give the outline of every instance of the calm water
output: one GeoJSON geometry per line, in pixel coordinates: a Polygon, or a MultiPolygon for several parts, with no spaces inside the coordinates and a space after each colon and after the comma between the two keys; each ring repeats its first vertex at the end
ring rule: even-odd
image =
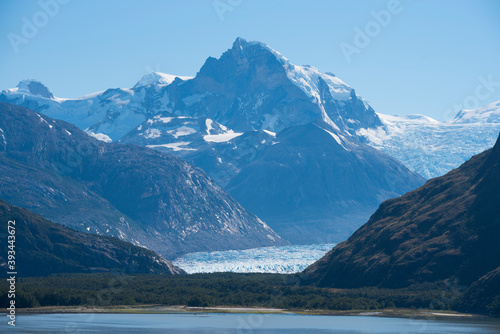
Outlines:
{"type": "Polygon", "coordinates": [[[364,316],[321,316],[293,315],[225,314],[212,314],[58,314],[24,315],[18,316],[15,328],[8,326],[4,318],[0,326],[0,332],[5,333],[138,333],[185,333],[222,334],[245,333],[287,334],[330,333],[382,333],[386,334],[439,333],[459,334],[464,333],[500,333],[500,322],[491,320],[477,321],[453,320],[448,321],[403,319],[397,318],[384,318],[364,316]]]}

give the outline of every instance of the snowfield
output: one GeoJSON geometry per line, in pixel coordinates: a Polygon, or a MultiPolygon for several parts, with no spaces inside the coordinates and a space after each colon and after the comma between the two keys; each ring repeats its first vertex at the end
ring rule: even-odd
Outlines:
{"type": "Polygon", "coordinates": [[[252,272],[259,273],[279,273],[284,274],[300,272],[331,250],[337,244],[317,244],[313,245],[295,245],[276,247],[267,247],[242,250],[191,253],[175,260],[173,264],[183,269],[190,274],[195,273],[229,272],[248,273],[252,272]]]}
{"type": "Polygon", "coordinates": [[[385,125],[374,129],[363,128],[356,131],[357,135],[365,138],[370,145],[396,158],[402,162],[411,170],[420,174],[428,179],[440,176],[457,167],[474,155],[482,152],[492,147],[498,137],[500,129],[500,101],[477,109],[460,111],[454,119],[446,122],[440,122],[424,115],[414,115],[394,116],[382,114],[377,114],[385,125]]]}

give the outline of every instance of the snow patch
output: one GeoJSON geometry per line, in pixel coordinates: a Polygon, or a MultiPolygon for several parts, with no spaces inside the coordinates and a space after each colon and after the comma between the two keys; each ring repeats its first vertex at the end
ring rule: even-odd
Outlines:
{"type": "Polygon", "coordinates": [[[213,130],[213,125],[212,127],[213,121],[213,120],[207,118],[205,122],[207,135],[210,135],[211,134],[210,131],[213,130]]]}
{"type": "Polygon", "coordinates": [[[262,130],[265,132],[270,135],[274,137],[276,137],[276,133],[274,132],[273,132],[266,130],[262,130]]]}
{"type": "Polygon", "coordinates": [[[161,132],[159,129],[151,128],[150,128],[145,131],[144,137],[149,139],[153,139],[157,138],[161,136],[161,132]]]}
{"type": "Polygon", "coordinates": [[[176,138],[189,135],[198,132],[194,129],[189,127],[183,126],[181,127],[177,128],[179,129],[171,130],[167,131],[167,132],[176,138]]]}
{"type": "Polygon", "coordinates": [[[203,136],[204,140],[208,142],[226,142],[232,140],[232,139],[242,135],[244,133],[237,133],[232,130],[227,131],[229,132],[213,135],[207,135],[203,136]]]}
{"type": "Polygon", "coordinates": [[[36,113],[35,113],[40,119],[40,121],[46,123],[49,127],[51,129],[54,127],[46,121],[40,114],[36,113]]]}
{"type": "Polygon", "coordinates": [[[149,125],[153,124],[155,122],[159,121],[165,124],[169,123],[174,117],[163,117],[159,115],[155,116],[154,115],[153,119],[150,119],[147,121],[149,125]]]}
{"type": "Polygon", "coordinates": [[[97,139],[98,140],[108,143],[112,142],[112,140],[108,135],[101,133],[95,133],[91,131],[86,131],[87,134],[97,139]]]}
{"type": "Polygon", "coordinates": [[[190,144],[190,142],[175,142],[177,143],[173,143],[154,145],[147,145],[148,148],[158,148],[160,147],[172,149],[174,151],[196,151],[196,149],[189,148],[187,147],[182,147],[190,144]]]}
{"type": "Polygon", "coordinates": [[[3,141],[4,149],[5,151],[6,144],[7,144],[3,129],[0,129],[1,134],[3,141]]]}
{"type": "Polygon", "coordinates": [[[328,130],[324,129],[323,130],[332,136],[336,142],[346,150],[349,150],[344,146],[343,142],[339,136],[334,133],[328,130]]]}

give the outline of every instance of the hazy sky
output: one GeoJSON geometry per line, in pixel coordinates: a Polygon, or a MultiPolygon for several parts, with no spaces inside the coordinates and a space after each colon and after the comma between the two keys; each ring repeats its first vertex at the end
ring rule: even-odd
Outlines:
{"type": "Polygon", "coordinates": [[[265,42],[297,65],[308,64],[337,75],[371,103],[377,112],[392,114],[422,113],[441,120],[451,118],[461,105],[473,107],[500,100],[500,1],[455,0],[325,1],[267,0],[107,1],[55,0],[35,1],[1,1],[0,9],[0,89],[15,87],[20,79],[31,78],[43,81],[58,97],[76,97],[109,88],[132,87],[144,74],[153,71],[182,75],[195,75],[208,56],[218,57],[231,46],[236,37],[265,42]]]}

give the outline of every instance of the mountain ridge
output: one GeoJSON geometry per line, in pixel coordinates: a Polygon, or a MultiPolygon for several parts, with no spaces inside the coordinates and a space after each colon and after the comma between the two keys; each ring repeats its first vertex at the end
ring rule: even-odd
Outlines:
{"type": "MultiPolygon", "coordinates": [[[[132,88],[117,88],[91,94],[75,99],[55,98],[50,92],[51,99],[26,101],[22,96],[27,91],[17,88],[4,90],[0,96],[0,101],[21,105],[37,111],[43,111],[46,115],[73,123],[82,129],[88,129],[95,133],[103,133],[116,140],[127,133],[122,131],[119,135],[110,134],[110,129],[104,126],[106,118],[126,117],[129,123],[126,129],[131,130],[147,118],[166,111],[179,115],[175,105],[170,106],[170,97],[164,94],[169,90],[166,86],[183,86],[185,82],[191,82],[199,76],[200,86],[193,89],[195,100],[197,93],[204,94],[203,86],[209,84],[206,79],[209,72],[215,79],[223,73],[219,70],[213,72],[212,67],[222,63],[235,62],[226,66],[239,70],[230,70],[231,76],[241,74],[242,69],[250,69],[247,56],[257,56],[252,62],[260,61],[259,67],[254,69],[262,76],[268,65],[277,69],[276,74],[285,75],[286,79],[303,94],[298,101],[312,99],[316,107],[306,122],[321,119],[333,127],[351,131],[361,127],[382,125],[370,106],[350,87],[337,77],[331,74],[322,74],[315,67],[293,65],[278,52],[261,42],[248,42],[242,38],[237,38],[232,47],[217,58],[209,57],[194,78],[153,72],[146,75],[132,88]],[[339,104],[353,104],[348,111],[365,110],[349,121],[346,113],[338,112],[346,107],[339,104]],[[74,110],[75,115],[66,115],[63,111],[65,105],[74,110]],[[113,110],[99,110],[99,106],[114,104],[113,110]],[[132,102],[136,105],[130,111],[123,111],[124,107],[132,102]],[[362,122],[362,113],[368,115],[367,121],[350,128],[357,122],[362,122]],[[151,103],[151,99],[162,100],[162,107],[151,103]],[[320,95],[327,94],[329,100],[322,104],[320,95]],[[174,78],[179,78],[179,83],[175,85],[174,78]],[[145,100],[136,100],[138,95],[145,100]],[[339,124],[332,122],[333,117],[339,124]],[[119,115],[124,112],[128,115],[119,115]]],[[[260,80],[271,86],[266,88],[275,88],[278,84],[272,80],[260,80]]],[[[24,80],[20,82],[35,82],[48,89],[36,80],[24,80]]],[[[243,130],[258,129],[251,125],[243,130]]],[[[231,87],[226,86],[225,92],[231,91],[231,87]]],[[[222,123],[231,128],[233,124],[222,123]]],[[[275,132],[274,128],[263,128],[275,132]]],[[[290,113],[283,113],[288,119],[290,113]]],[[[271,127],[268,119],[266,127],[271,127]]],[[[235,130],[242,130],[236,125],[235,130]]],[[[182,105],[182,101],[175,102],[182,105]]],[[[299,123],[304,121],[297,119],[299,123]]],[[[196,116],[193,114],[185,116],[196,116]]],[[[212,117],[216,121],[221,121],[212,117]]]]}
{"type": "MultiPolygon", "coordinates": [[[[75,231],[65,226],[48,221],[42,217],[27,210],[10,205],[0,199],[0,218],[2,226],[6,232],[9,220],[14,222],[12,226],[15,232],[16,270],[24,276],[43,276],[63,273],[116,272],[122,274],[186,274],[182,270],[152,251],[114,238],[101,236],[75,231]]],[[[6,259],[2,253],[0,257],[0,267],[8,268],[6,259]]],[[[3,238],[1,242],[3,249],[7,249],[7,238],[3,238]]]]}
{"type": "Polygon", "coordinates": [[[1,148],[0,161],[3,174],[0,196],[18,205],[48,216],[56,222],[67,224],[74,228],[100,234],[107,234],[148,247],[168,258],[194,251],[250,248],[254,247],[287,244],[276,233],[257,217],[247,211],[219,187],[203,172],[178,158],[153,150],[135,145],[107,144],[92,138],[71,124],[51,119],[24,108],[0,103],[0,121],[4,142],[1,148]],[[16,189],[26,189],[21,195],[16,189]],[[14,161],[18,168],[11,168],[14,161]]]}

